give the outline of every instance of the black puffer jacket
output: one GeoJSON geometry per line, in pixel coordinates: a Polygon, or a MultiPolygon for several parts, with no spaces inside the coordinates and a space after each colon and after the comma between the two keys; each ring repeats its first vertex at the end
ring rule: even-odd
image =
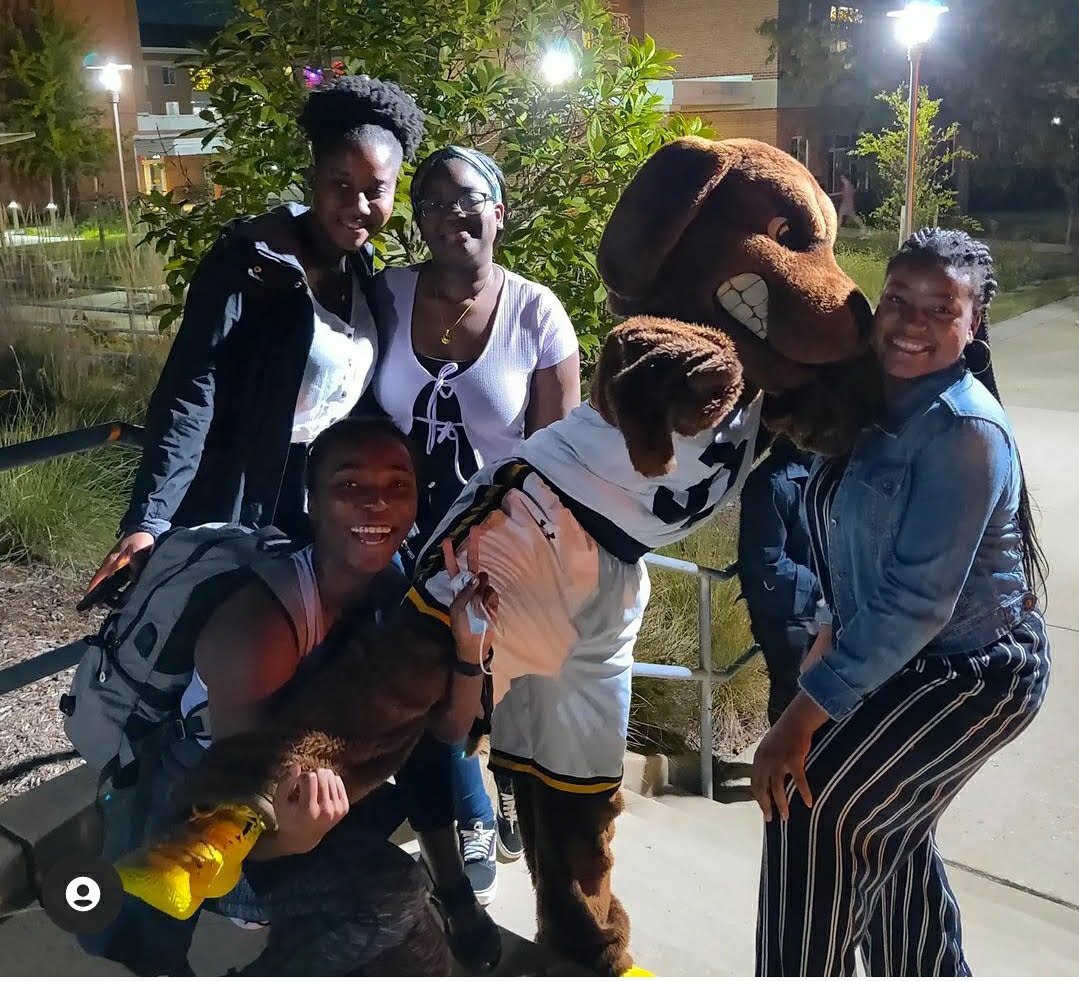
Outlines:
{"type": "MultiPolygon", "coordinates": [[[[305,449],[290,446],[296,402],[314,332],[314,310],[306,279],[297,258],[269,244],[295,241],[294,224],[306,208],[287,204],[261,216],[230,223],[201,262],[189,287],[183,320],[147,410],[145,446],[121,534],[142,530],[157,536],[174,524],[189,526],[214,521],[238,521],[255,527],[277,522],[285,532],[300,533],[303,510],[305,449]]],[[[366,294],[371,286],[373,251],[369,248],[350,259],[366,294]]]]}

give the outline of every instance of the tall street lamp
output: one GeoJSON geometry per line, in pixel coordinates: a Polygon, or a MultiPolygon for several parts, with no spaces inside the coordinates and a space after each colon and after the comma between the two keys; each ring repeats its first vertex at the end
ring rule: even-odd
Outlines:
{"type": "Polygon", "coordinates": [[[916,131],[921,58],[926,45],[933,35],[938,19],[948,8],[936,0],[909,0],[905,8],[887,13],[889,17],[895,18],[898,38],[907,48],[910,72],[909,112],[905,203],[900,232],[900,243],[904,242],[913,232],[915,199],[915,181],[917,142],[916,131]]]}
{"type": "Polygon", "coordinates": [[[112,110],[121,184],[122,202],[128,248],[132,250],[132,231],[129,213],[127,188],[118,108],[119,98],[122,82],[122,72],[133,70],[130,64],[120,65],[110,61],[103,66],[91,66],[90,70],[99,71],[102,85],[109,93],[112,110]]]}

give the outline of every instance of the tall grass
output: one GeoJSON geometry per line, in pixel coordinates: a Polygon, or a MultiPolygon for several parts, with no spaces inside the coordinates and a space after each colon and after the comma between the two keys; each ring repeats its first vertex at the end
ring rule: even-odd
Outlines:
{"type": "MultiPolygon", "coordinates": [[[[77,574],[86,572],[102,557],[114,541],[118,525],[124,509],[137,455],[127,450],[101,449],[0,472],[0,560],[20,562],[42,562],[57,569],[77,574]]],[[[93,422],[68,411],[53,412],[30,408],[28,399],[16,398],[17,405],[8,422],[0,427],[0,444],[14,443],[50,435],[93,422]]]]}
{"type": "MultiPolygon", "coordinates": [[[[699,666],[698,579],[659,569],[650,569],[652,595],[635,651],[636,660],[695,667],[699,666]]],[[[631,742],[639,749],[679,753],[699,749],[699,720],[700,688],[697,683],[641,679],[635,682],[631,719],[631,742]]],[[[714,686],[712,729],[716,753],[737,752],[762,732],[767,696],[767,680],[758,660],[727,684],[714,686]]],[[[745,605],[737,601],[740,585],[736,580],[712,586],[712,647],[714,668],[722,668],[737,658],[752,642],[745,605]]],[[[731,507],[686,540],[664,549],[663,553],[713,568],[723,568],[737,557],[737,509],[731,507]]]]}
{"type": "MultiPolygon", "coordinates": [[[[140,421],[168,344],[158,337],[138,338],[104,350],[97,338],[82,330],[35,328],[19,323],[0,302],[0,447],[112,420],[140,421]]],[[[92,567],[113,541],[128,494],[136,455],[127,451],[107,448],[0,472],[0,560],[24,562],[38,561],[75,574],[92,567]]]]}

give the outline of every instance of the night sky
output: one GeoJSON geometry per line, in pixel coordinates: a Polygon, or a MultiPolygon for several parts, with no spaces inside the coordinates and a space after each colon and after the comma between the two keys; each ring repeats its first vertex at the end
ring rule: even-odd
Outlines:
{"type": "Polygon", "coordinates": [[[234,7],[232,0],[137,0],[140,22],[153,24],[198,25],[225,25],[234,7]]]}

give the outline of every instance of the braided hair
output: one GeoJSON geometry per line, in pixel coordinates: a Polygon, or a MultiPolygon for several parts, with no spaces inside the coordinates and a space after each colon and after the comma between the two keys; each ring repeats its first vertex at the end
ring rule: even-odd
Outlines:
{"type": "Polygon", "coordinates": [[[395,84],[366,76],[340,76],[324,83],[311,92],[298,119],[299,124],[309,139],[316,163],[324,154],[341,146],[368,143],[388,146],[397,152],[404,161],[411,160],[423,139],[424,131],[424,115],[412,97],[395,84]]]}
{"type": "MultiPolygon", "coordinates": [[[[998,289],[993,257],[987,244],[962,231],[936,228],[924,228],[914,233],[900,248],[888,263],[887,273],[899,264],[925,262],[939,264],[968,284],[974,297],[974,313],[977,318],[977,327],[973,339],[964,352],[964,360],[967,367],[999,402],[1003,405],[993,369],[989,341],[989,307],[998,289]]],[[[1020,458],[1020,488],[1017,524],[1021,535],[1023,568],[1030,590],[1044,589],[1047,567],[1046,557],[1037,537],[1030,498],[1020,458]]]]}

